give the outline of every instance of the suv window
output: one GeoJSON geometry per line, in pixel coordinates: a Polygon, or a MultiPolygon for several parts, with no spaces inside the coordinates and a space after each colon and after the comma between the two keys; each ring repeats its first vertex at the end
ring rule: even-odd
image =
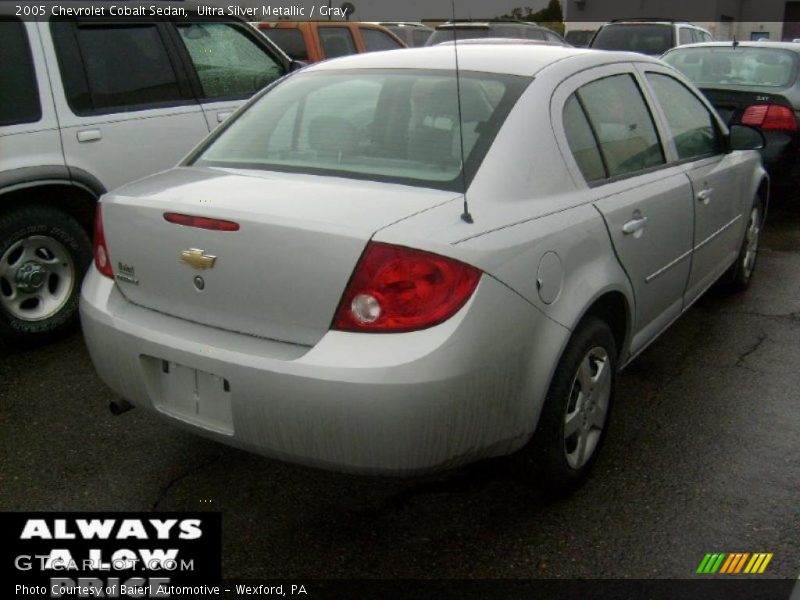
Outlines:
{"type": "Polygon", "coordinates": [[[693,30],[684,26],[679,29],[679,45],[689,44],[696,41],[693,30]]]}
{"type": "Polygon", "coordinates": [[[577,92],[598,142],[609,177],[624,175],[663,164],[665,159],[653,120],[638,86],[632,76],[626,73],[607,77],[585,84],[577,92]]]}
{"type": "Polygon", "coordinates": [[[426,42],[430,36],[432,32],[426,29],[416,29],[416,28],[412,30],[412,38],[414,46],[424,46],[426,42]]]}
{"type": "Polygon", "coordinates": [[[356,47],[350,29],[346,27],[331,27],[326,26],[318,28],[319,39],[322,46],[323,52],[326,58],[332,58],[354,54],[356,53],[356,47]]]}
{"type": "Polygon", "coordinates": [[[77,114],[115,111],[179,101],[185,98],[178,84],[177,77],[157,24],[102,24],[53,21],[52,26],[53,38],[69,104],[77,114]]]}
{"type": "Polygon", "coordinates": [[[308,61],[308,53],[307,48],[302,31],[296,28],[270,28],[259,30],[265,35],[287,54],[291,58],[295,60],[308,61]]]}
{"type": "Polygon", "coordinates": [[[594,134],[583,110],[574,93],[566,103],[564,108],[563,119],[567,141],[574,157],[583,175],[587,182],[605,178],[606,172],[594,134]]]}
{"type": "Polygon", "coordinates": [[[0,23],[0,126],[15,124],[35,122],[41,118],[41,108],[35,73],[24,24],[18,19],[2,19],[0,23]]]}
{"type": "Polygon", "coordinates": [[[205,98],[248,97],[283,75],[283,67],[243,32],[236,27],[225,23],[193,23],[178,26],[178,31],[194,65],[205,98]]]}
{"type": "Polygon", "coordinates": [[[722,141],[712,114],[700,100],[681,83],[670,76],[654,73],[647,73],[647,77],[663,110],[674,140],[679,158],[688,159],[722,152],[722,141]]]}
{"type": "Polygon", "coordinates": [[[360,28],[360,32],[367,52],[398,49],[403,47],[398,42],[389,35],[382,31],[368,28],[360,28]]]}
{"type": "Polygon", "coordinates": [[[619,23],[602,26],[591,43],[592,48],[611,50],[629,51],[638,52],[650,55],[660,55],[673,47],[674,27],[670,24],[619,23]]]}

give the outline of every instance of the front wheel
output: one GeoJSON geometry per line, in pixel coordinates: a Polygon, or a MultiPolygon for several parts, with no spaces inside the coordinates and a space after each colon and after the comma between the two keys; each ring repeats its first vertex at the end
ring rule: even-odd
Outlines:
{"type": "Polygon", "coordinates": [[[613,334],[606,323],[594,317],[587,317],[581,323],[571,338],[554,374],[535,433],[529,444],[522,452],[523,463],[546,489],[559,492],[568,491],[582,482],[588,474],[596,459],[605,435],[614,391],[617,363],[617,349],[613,334]]]}
{"type": "Polygon", "coordinates": [[[8,344],[29,346],[45,342],[62,333],[74,325],[77,320],[80,284],[91,258],[91,244],[85,231],[72,217],[53,208],[38,206],[32,206],[16,210],[0,217],[0,338],[8,344]]]}
{"type": "Polygon", "coordinates": [[[756,260],[758,255],[760,234],[763,220],[763,213],[761,201],[757,200],[751,209],[743,241],[736,261],[730,268],[726,275],[727,282],[734,291],[745,291],[749,285],[756,266],[756,260]]]}

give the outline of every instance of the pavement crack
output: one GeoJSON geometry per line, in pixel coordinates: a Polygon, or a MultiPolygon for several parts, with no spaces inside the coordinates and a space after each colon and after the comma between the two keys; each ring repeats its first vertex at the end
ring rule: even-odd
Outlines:
{"type": "Polygon", "coordinates": [[[228,452],[223,452],[208,460],[190,467],[177,475],[169,481],[161,489],[156,499],[151,506],[150,512],[155,512],[158,508],[161,502],[165,500],[171,489],[178,483],[192,474],[210,466],[221,459],[228,452]]]}
{"type": "Polygon", "coordinates": [[[758,337],[755,343],[748,349],[744,352],[738,356],[735,366],[740,367],[744,366],[746,359],[757,351],[767,338],[766,334],[762,332],[758,337]]]}

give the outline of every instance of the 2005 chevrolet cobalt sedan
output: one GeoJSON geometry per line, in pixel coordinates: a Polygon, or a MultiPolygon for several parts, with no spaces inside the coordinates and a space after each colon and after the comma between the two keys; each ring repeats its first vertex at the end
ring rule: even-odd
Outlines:
{"type": "Polygon", "coordinates": [[[613,398],[615,375],[720,277],[743,289],[752,277],[769,186],[757,152],[764,138],[744,125],[727,128],[701,94],[678,72],[647,56],[556,47],[471,45],[458,49],[458,72],[453,46],[360,55],[315,65],[284,79],[251,101],[176,168],[126,186],[104,197],[97,212],[94,266],[82,289],[81,313],[86,342],[99,375],[119,396],[219,441],[281,459],[341,470],[375,473],[415,473],[518,451],[541,483],[570,487],[584,478],[598,454],[613,398]]]}

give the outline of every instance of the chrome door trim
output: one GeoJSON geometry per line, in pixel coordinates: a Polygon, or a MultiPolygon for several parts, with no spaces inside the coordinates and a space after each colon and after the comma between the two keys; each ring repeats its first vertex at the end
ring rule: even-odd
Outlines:
{"type": "Polygon", "coordinates": [[[694,251],[698,250],[703,246],[710,242],[714,238],[723,232],[730,227],[735,223],[742,218],[742,214],[740,213],[729,222],[721,227],[721,228],[714,232],[694,247],[694,251]]]}

